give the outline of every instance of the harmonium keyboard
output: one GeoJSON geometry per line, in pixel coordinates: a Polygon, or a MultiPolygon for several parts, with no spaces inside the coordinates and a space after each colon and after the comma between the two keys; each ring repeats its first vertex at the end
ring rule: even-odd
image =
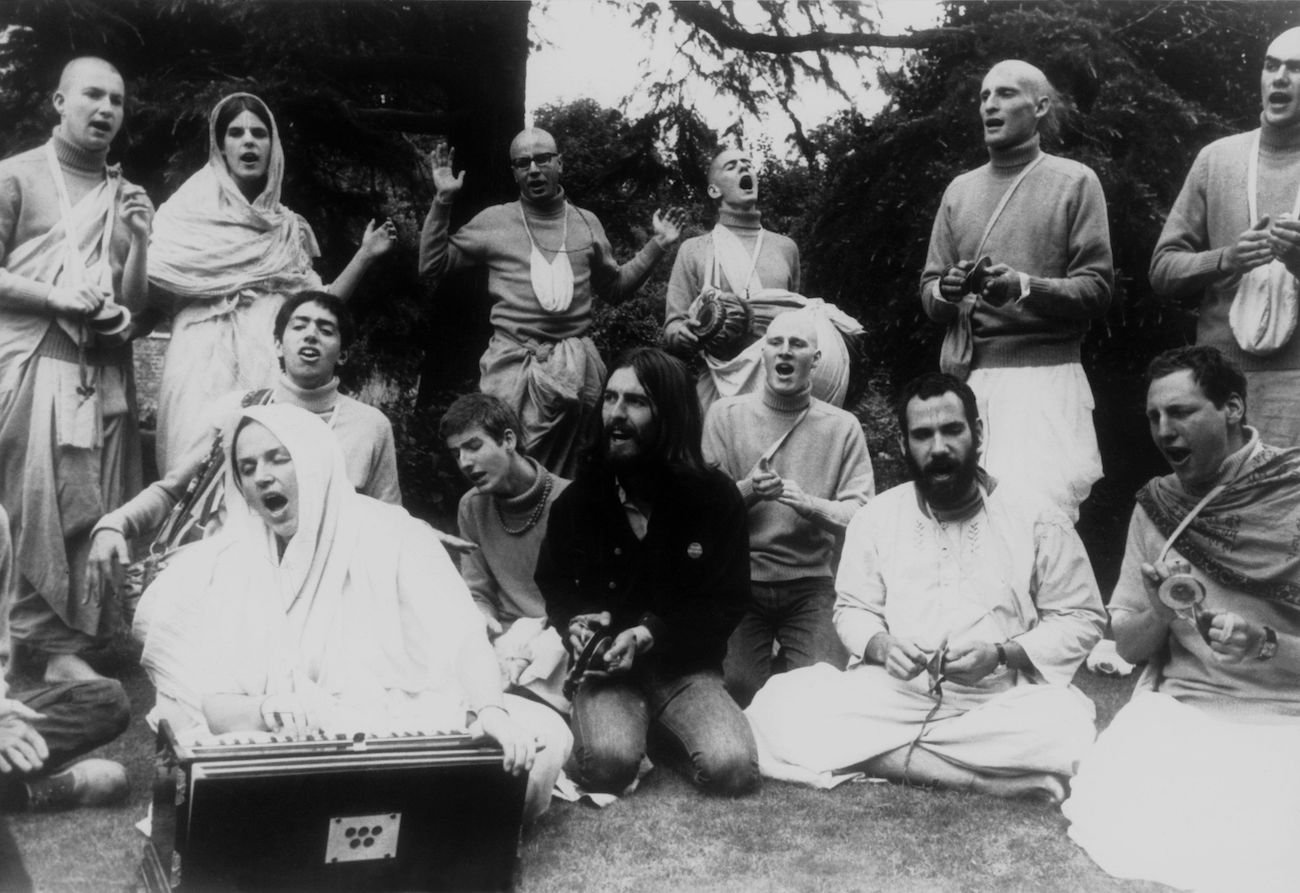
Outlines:
{"type": "Polygon", "coordinates": [[[436,891],[509,890],[516,870],[526,777],[503,772],[501,748],[476,742],[464,734],[414,733],[389,736],[351,735],[293,737],[260,733],[215,738],[211,743],[181,743],[164,720],[159,727],[151,835],[140,869],[141,886],[149,891],[422,890],[436,891]]]}

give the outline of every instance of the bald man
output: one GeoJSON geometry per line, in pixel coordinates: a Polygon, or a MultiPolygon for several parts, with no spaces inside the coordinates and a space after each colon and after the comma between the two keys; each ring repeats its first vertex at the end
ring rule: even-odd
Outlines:
{"type": "Polygon", "coordinates": [[[1150,281],[1157,294],[1197,302],[1197,342],[1218,348],[1245,371],[1250,391],[1250,421],[1266,443],[1300,447],[1300,338],[1293,334],[1269,353],[1253,353],[1236,340],[1228,312],[1240,288],[1294,295],[1300,270],[1300,222],[1296,218],[1300,164],[1300,28],[1292,28],[1275,38],[1266,49],[1260,79],[1261,112],[1259,129],[1215,141],[1200,151],[1168,216],[1150,263],[1150,281]]]}
{"type": "Polygon", "coordinates": [[[873,471],[861,425],[853,415],[812,396],[812,376],[822,357],[813,313],[798,309],[778,316],[768,325],[762,345],[764,381],[760,392],[718,400],[707,413],[703,441],[704,456],[735,481],[748,511],[751,582],[751,603],[730,638],[724,669],[727,687],[743,708],[776,669],[791,669],[825,662],[843,670],[848,656],[833,627],[835,544],[858,509],[875,493],[873,471]],[[773,659],[773,642],[780,643],[779,655],[773,659]]]}
{"type": "Polygon", "coordinates": [[[1092,319],[1103,317],[1112,297],[1113,269],[1105,200],[1097,176],[1086,165],[1042,152],[1040,137],[1055,130],[1055,92],[1039,68],[1013,59],[996,64],[983,79],[979,108],[989,163],[956,177],[945,191],[933,228],[920,290],[921,305],[932,320],[952,326],[968,313],[973,343],[969,377],[985,426],[984,467],[997,477],[1013,477],[1041,493],[1073,519],[1102,470],[1092,417],[1093,397],[1080,362],[1081,344],[1092,319]]]}
{"type": "Polygon", "coordinates": [[[471,266],[487,266],[494,333],[480,362],[480,390],[504,400],[522,418],[525,450],[553,473],[572,478],[576,470],[578,436],[598,402],[606,370],[588,333],[591,324],[594,293],[613,303],[634,293],[669,247],[677,242],[685,217],[677,210],[653,214],[653,236],[631,261],[619,266],[601,224],[593,214],[570,204],[561,184],[563,160],[553,136],[540,129],[523,130],[510,145],[510,163],[520,199],[483,210],[453,235],[449,235],[450,209],[465,175],[453,173],[454,153],[442,144],[432,152],[431,163],[436,196],[421,233],[420,273],[435,286],[446,273],[471,266]]]}
{"type": "Polygon", "coordinates": [[[762,288],[784,289],[795,293],[800,291],[800,257],[798,247],[789,237],[763,229],[758,208],[759,176],[750,154],[735,148],[724,148],[714,157],[708,170],[708,194],[718,208],[718,222],[710,233],[685,240],[675,259],[667,293],[664,332],[665,347],[680,353],[693,353],[699,346],[695,330],[689,325],[691,304],[707,284],[746,298],[762,288]]]}
{"type": "Polygon", "coordinates": [[[66,682],[100,678],[79,655],[107,635],[112,616],[84,586],[84,571],[94,521],[141,488],[139,443],[135,422],[128,310],[142,306],[146,293],[146,250],[154,210],[143,190],[125,181],[105,159],[123,121],[124,82],[117,70],[105,60],[82,56],[65,66],[52,102],[59,119],[49,142],[0,162],[0,502],[10,516],[16,556],[15,597],[11,615],[13,641],[39,664],[43,658],[47,682],[66,682]]]}

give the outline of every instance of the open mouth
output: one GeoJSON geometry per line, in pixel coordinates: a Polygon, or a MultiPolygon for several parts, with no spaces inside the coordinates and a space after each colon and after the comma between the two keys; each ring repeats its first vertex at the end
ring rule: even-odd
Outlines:
{"type": "Polygon", "coordinates": [[[623,428],[612,428],[608,433],[608,438],[611,442],[620,443],[630,441],[634,438],[631,431],[623,428]]]}
{"type": "Polygon", "coordinates": [[[1000,127],[1004,124],[1004,120],[997,117],[987,118],[984,123],[986,129],[991,129],[1000,127]]]}
{"type": "Polygon", "coordinates": [[[739,180],[739,187],[744,191],[750,191],[754,189],[755,183],[754,177],[750,174],[743,174],[739,180]]]}
{"type": "Polygon", "coordinates": [[[284,509],[288,504],[288,500],[284,495],[277,493],[269,493],[261,497],[262,505],[271,513],[277,513],[284,509]]]}
{"type": "Polygon", "coordinates": [[[1285,105],[1290,103],[1292,99],[1292,95],[1284,91],[1271,91],[1268,96],[1268,103],[1271,105],[1285,105]]]}
{"type": "Polygon", "coordinates": [[[481,487],[487,480],[488,475],[484,472],[479,471],[469,473],[467,476],[472,486],[476,488],[481,487]]]}
{"type": "Polygon", "coordinates": [[[260,157],[256,152],[247,152],[240,155],[240,159],[241,163],[253,165],[259,163],[260,157]]]}
{"type": "Polygon", "coordinates": [[[315,348],[306,347],[299,350],[298,355],[302,360],[309,362],[314,362],[320,359],[321,354],[319,350],[315,348]]]}
{"type": "Polygon", "coordinates": [[[1171,465],[1180,465],[1189,459],[1192,454],[1191,450],[1185,447],[1175,446],[1168,446],[1162,449],[1164,454],[1171,465]]]}
{"type": "Polygon", "coordinates": [[[788,376],[794,374],[794,366],[792,363],[784,361],[779,361],[774,366],[775,371],[782,376],[788,376]]]}
{"type": "Polygon", "coordinates": [[[102,135],[105,135],[111,132],[111,126],[107,121],[96,120],[89,123],[90,129],[102,135]]]}

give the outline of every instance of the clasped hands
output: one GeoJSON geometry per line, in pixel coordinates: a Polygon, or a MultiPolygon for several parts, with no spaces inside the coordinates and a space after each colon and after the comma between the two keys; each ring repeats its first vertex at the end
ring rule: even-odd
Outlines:
{"type": "Polygon", "coordinates": [[[1162,602],[1159,595],[1160,585],[1171,576],[1191,574],[1192,567],[1186,560],[1177,559],[1141,564],[1141,571],[1146,595],[1154,615],[1164,622],[1184,621],[1197,627],[1198,632],[1221,662],[1234,663],[1258,657],[1265,639],[1264,627],[1231,612],[1216,612],[1203,609],[1176,611],[1162,602]]]}
{"type": "Polygon", "coordinates": [[[1287,212],[1274,220],[1268,215],[1264,215],[1248,229],[1240,234],[1235,242],[1228,246],[1221,260],[1222,269],[1237,276],[1276,260],[1280,261],[1293,276],[1300,276],[1300,220],[1287,212]]]}
{"type": "Polygon", "coordinates": [[[31,721],[43,718],[41,714],[19,701],[0,697],[0,775],[15,773],[33,773],[41,770],[49,756],[48,747],[42,735],[31,725],[31,721]]]}
{"type": "Polygon", "coordinates": [[[937,649],[926,650],[914,643],[883,632],[876,635],[883,638],[878,646],[873,639],[872,647],[879,648],[880,661],[890,675],[900,680],[911,680],[926,670],[938,652],[941,656],[942,678],[964,685],[974,685],[997,668],[999,660],[996,644],[978,641],[941,642],[937,649]]]}
{"type": "Polygon", "coordinates": [[[763,457],[751,473],[749,480],[752,492],[758,499],[775,501],[788,506],[804,518],[810,516],[814,510],[812,499],[794,479],[783,478],[773,470],[769,459],[763,457]]]}
{"type": "Polygon", "coordinates": [[[952,303],[960,302],[966,294],[971,293],[992,306],[1000,306],[1021,296],[1020,273],[1004,263],[993,264],[986,267],[986,273],[977,291],[967,292],[967,278],[978,262],[970,260],[961,260],[947,268],[939,281],[940,296],[952,303]]]}

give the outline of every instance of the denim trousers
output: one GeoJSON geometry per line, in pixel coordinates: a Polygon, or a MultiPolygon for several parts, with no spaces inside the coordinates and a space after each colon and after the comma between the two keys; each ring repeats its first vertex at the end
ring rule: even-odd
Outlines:
{"type": "Polygon", "coordinates": [[[774,672],[808,666],[822,662],[843,670],[849,657],[833,626],[833,608],[836,595],[832,578],[811,577],[773,583],[751,582],[751,603],[729,640],[724,672],[727,688],[743,709],[774,672]],[[779,655],[774,657],[774,643],[780,643],[779,655]]]}
{"type": "Polygon", "coordinates": [[[753,791],[759,784],[756,746],[747,720],[725,689],[720,672],[707,670],[674,675],[653,667],[634,668],[631,672],[618,676],[584,681],[575,694],[572,707],[574,750],[569,772],[581,786],[590,791],[620,793],[634,781],[651,736],[665,741],[671,759],[675,759],[697,787],[712,794],[737,795],[753,791]]]}

